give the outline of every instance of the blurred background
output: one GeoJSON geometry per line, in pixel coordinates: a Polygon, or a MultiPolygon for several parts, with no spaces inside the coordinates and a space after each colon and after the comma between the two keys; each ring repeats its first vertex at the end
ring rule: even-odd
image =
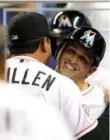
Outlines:
{"type": "Polygon", "coordinates": [[[109,8],[109,0],[76,0],[78,1],[68,2],[47,2],[16,2],[18,1],[11,3],[12,2],[8,3],[6,2],[4,3],[0,2],[0,24],[2,24],[6,26],[11,18],[11,17],[20,12],[37,12],[41,13],[47,18],[48,22],[50,22],[53,16],[57,13],[63,10],[78,10],[85,14],[90,20],[94,28],[98,29],[104,36],[105,39],[107,44],[107,47],[105,56],[100,65],[110,72],[110,54],[109,35],[110,31],[109,24],[109,17],[110,13],[109,8]]]}

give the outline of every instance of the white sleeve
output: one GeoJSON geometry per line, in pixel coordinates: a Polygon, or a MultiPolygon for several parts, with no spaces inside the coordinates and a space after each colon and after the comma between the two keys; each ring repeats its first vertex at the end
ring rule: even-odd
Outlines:
{"type": "Polygon", "coordinates": [[[81,97],[81,94],[79,88],[75,85],[73,81],[69,80],[68,79],[68,83],[66,79],[64,83],[63,81],[63,86],[62,84],[60,88],[61,100],[61,109],[64,111],[62,111],[66,117],[67,123],[68,121],[69,126],[71,126],[71,130],[72,130],[74,136],[75,134],[76,138],[78,138],[84,135],[96,127],[97,123],[97,121],[95,120],[91,120],[84,106],[83,101],[81,97]]]}

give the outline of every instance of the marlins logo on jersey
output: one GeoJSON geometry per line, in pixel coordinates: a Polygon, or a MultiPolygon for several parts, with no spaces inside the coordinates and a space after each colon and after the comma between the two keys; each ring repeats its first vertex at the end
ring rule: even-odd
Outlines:
{"type": "Polygon", "coordinates": [[[72,27],[72,25],[68,17],[63,15],[59,18],[59,25],[58,26],[59,28],[64,27],[72,27]]]}
{"type": "Polygon", "coordinates": [[[94,31],[89,30],[83,33],[85,34],[81,37],[80,36],[80,40],[87,48],[91,48],[93,45],[96,33],[92,32],[94,31]]]}

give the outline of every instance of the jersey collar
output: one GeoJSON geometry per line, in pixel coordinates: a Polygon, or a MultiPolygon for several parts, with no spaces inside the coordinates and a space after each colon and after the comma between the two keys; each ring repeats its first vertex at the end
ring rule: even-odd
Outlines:
{"type": "Polygon", "coordinates": [[[31,57],[27,56],[20,55],[22,56],[15,56],[12,58],[17,59],[15,58],[19,59],[23,59],[26,60],[24,59],[35,61],[39,62],[39,61],[31,57]]]}
{"type": "Polygon", "coordinates": [[[89,87],[83,91],[81,92],[82,96],[90,92],[93,88],[92,84],[91,86],[90,84],[89,87]]]}

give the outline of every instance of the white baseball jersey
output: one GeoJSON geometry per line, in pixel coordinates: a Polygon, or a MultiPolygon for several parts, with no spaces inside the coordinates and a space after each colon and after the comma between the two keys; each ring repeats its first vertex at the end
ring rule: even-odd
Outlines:
{"type": "Polygon", "coordinates": [[[17,56],[7,60],[7,81],[10,83],[17,85],[21,88],[23,89],[26,88],[30,89],[30,94],[34,94],[35,96],[35,89],[39,88],[42,92],[45,98],[49,100],[62,114],[66,119],[67,122],[72,131],[73,135],[75,135],[77,139],[78,138],[95,128],[97,124],[97,121],[93,119],[92,121],[90,117],[89,117],[85,110],[84,111],[81,95],[79,88],[75,85],[73,81],[66,77],[59,74],[51,69],[45,65],[34,59],[26,56],[17,56]]]}
{"type": "MultiPolygon", "coordinates": [[[[0,130],[0,140],[74,140],[72,134],[67,127],[59,115],[55,110],[53,110],[52,106],[48,105],[43,98],[36,98],[32,96],[25,94],[24,91],[19,90],[18,88],[13,86],[14,85],[9,85],[5,83],[0,83],[0,130]]],[[[36,89],[36,92],[40,92],[40,91],[36,89]]]]}
{"type": "Polygon", "coordinates": [[[99,87],[95,86],[94,87],[90,85],[87,89],[82,92],[82,96],[84,103],[83,107],[84,107],[90,117],[97,119],[100,117],[100,116],[104,111],[106,107],[105,99],[104,98],[104,94],[103,90],[99,87]]]}

